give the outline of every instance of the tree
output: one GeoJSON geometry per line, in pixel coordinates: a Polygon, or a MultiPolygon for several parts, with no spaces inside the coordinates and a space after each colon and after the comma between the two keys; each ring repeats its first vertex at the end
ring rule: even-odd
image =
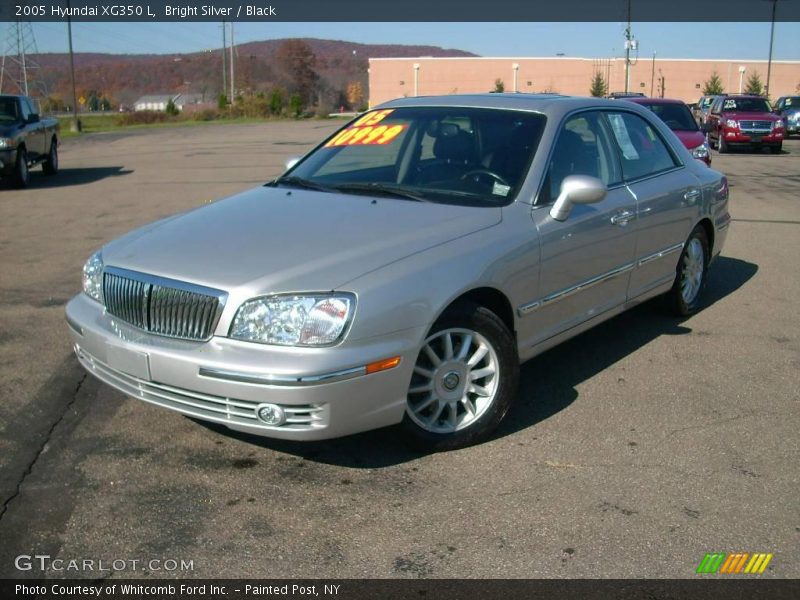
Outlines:
{"type": "Polygon", "coordinates": [[[276,61],[291,82],[291,91],[300,96],[301,104],[310,103],[313,98],[315,89],[320,77],[315,70],[317,59],[310,46],[304,41],[297,39],[291,39],[282,43],[276,54],[276,61]]]}
{"type": "Polygon", "coordinates": [[[718,95],[723,93],[724,89],[719,75],[715,69],[709,79],[704,82],[703,93],[705,95],[718,95]]]}
{"type": "Polygon", "coordinates": [[[363,98],[363,92],[361,83],[358,80],[349,84],[347,88],[347,101],[348,105],[352,108],[357,108],[362,104],[363,98]]]}
{"type": "Polygon", "coordinates": [[[269,110],[272,115],[280,115],[284,108],[285,104],[285,100],[283,91],[279,88],[275,88],[270,94],[269,103],[269,110]]]}
{"type": "Polygon", "coordinates": [[[227,95],[223,93],[221,93],[218,97],[218,109],[220,110],[224,110],[227,108],[228,102],[227,95]]]}
{"type": "Polygon", "coordinates": [[[170,98],[167,103],[165,110],[166,114],[172,116],[176,116],[179,114],[179,110],[175,104],[174,99],[170,98]]]}
{"type": "Polygon", "coordinates": [[[760,95],[764,91],[762,82],[760,76],[756,70],[748,78],[744,92],[748,94],[756,94],[760,95]]]}
{"type": "Polygon", "coordinates": [[[605,97],[608,93],[608,86],[602,73],[598,71],[593,75],[590,91],[590,95],[594,97],[605,97]]]}
{"type": "Polygon", "coordinates": [[[503,80],[499,78],[498,77],[495,81],[495,87],[493,91],[496,93],[503,93],[505,90],[505,88],[503,80]]]}
{"type": "Polygon", "coordinates": [[[290,97],[289,104],[289,111],[291,115],[296,118],[300,116],[303,106],[303,101],[299,93],[295,93],[290,97]]]}

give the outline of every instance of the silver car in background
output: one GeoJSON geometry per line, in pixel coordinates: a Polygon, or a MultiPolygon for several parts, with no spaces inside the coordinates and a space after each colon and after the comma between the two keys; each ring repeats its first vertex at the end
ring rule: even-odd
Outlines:
{"type": "Polygon", "coordinates": [[[83,273],[84,292],[72,299],[65,310],[77,357],[89,372],[128,395],[239,431],[292,440],[319,440],[397,424],[419,445],[432,450],[460,447],[485,439],[504,417],[516,395],[520,363],[646,299],[663,294],[680,316],[698,310],[710,263],[723,246],[730,220],[726,177],[693,159],[675,135],[651,112],[630,102],[551,95],[490,94],[402,99],[386,103],[354,119],[268,184],[147,226],[112,241],[87,260],[83,273]]]}

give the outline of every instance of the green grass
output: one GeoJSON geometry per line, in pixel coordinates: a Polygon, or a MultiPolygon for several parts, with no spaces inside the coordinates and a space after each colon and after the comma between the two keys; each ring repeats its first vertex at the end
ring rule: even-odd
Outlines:
{"type": "Polygon", "coordinates": [[[80,136],[86,134],[104,132],[123,132],[131,130],[177,127],[187,127],[205,125],[263,123],[278,120],[291,120],[291,119],[247,117],[227,118],[207,121],[186,119],[180,119],[173,121],[161,123],[126,125],[119,125],[120,115],[114,114],[104,114],[100,115],[81,115],[82,133],[77,133],[70,131],[71,117],[58,117],[61,128],[61,138],[67,138],[80,136]]]}

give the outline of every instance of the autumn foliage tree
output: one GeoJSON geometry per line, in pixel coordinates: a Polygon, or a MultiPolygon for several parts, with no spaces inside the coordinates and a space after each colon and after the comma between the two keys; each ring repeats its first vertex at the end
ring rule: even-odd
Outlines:
{"type": "Polygon", "coordinates": [[[286,75],[291,85],[290,91],[299,96],[303,104],[311,104],[319,77],[315,69],[317,62],[316,57],[310,46],[302,40],[296,39],[290,39],[282,43],[276,54],[276,61],[286,75]]]}
{"type": "Polygon", "coordinates": [[[362,104],[364,96],[362,86],[358,80],[347,85],[347,101],[350,107],[357,109],[362,104]]]}

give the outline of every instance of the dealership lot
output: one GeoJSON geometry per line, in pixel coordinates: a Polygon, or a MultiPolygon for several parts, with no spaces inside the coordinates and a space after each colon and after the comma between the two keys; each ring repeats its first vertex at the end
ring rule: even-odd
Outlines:
{"type": "Polygon", "coordinates": [[[341,577],[691,577],[706,552],[774,552],[765,577],[800,577],[800,474],[797,432],[800,427],[800,269],[800,140],[785,141],[783,154],[714,153],[714,166],[730,176],[732,226],[724,252],[711,272],[707,308],[680,322],[649,302],[525,364],[517,406],[491,442],[465,450],[426,456],[409,451],[391,429],[306,446],[250,437],[212,427],[126,397],[84,374],[71,353],[63,312],[65,302],[80,289],[80,267],[92,251],[131,228],[259,184],[280,172],[286,158],[303,152],[337,126],[338,122],[306,121],[242,125],[216,125],[95,135],[64,142],[61,153],[62,172],[52,179],[35,172],[30,190],[0,189],[0,560],[0,576],[41,576],[37,566],[21,571],[14,566],[20,554],[93,561],[93,570],[47,570],[50,576],[341,577]],[[125,561],[119,572],[98,572],[99,562],[125,561]]]}

